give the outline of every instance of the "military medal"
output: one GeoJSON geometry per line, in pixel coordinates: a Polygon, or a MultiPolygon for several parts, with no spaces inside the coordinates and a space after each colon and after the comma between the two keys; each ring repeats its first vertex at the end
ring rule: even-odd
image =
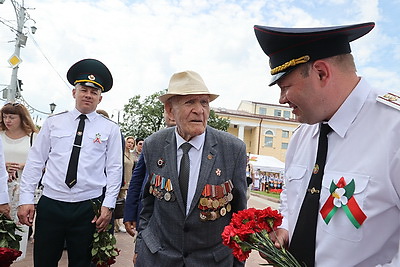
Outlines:
{"type": "Polygon", "coordinates": [[[231,205],[229,202],[226,206],[226,211],[229,212],[231,211],[231,205]]]}
{"type": "Polygon", "coordinates": [[[226,214],[226,210],[223,206],[220,210],[220,214],[221,216],[225,216],[226,214]]]}

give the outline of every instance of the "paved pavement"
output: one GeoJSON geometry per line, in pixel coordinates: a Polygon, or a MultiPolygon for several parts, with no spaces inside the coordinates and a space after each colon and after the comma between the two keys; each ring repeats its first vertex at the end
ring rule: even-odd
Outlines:
{"type": "MultiPolygon", "coordinates": [[[[129,234],[125,233],[118,232],[116,234],[117,244],[117,248],[121,250],[120,255],[116,258],[116,262],[112,267],[126,267],[133,266],[132,260],[133,258],[133,251],[134,247],[133,238],[129,234]]],[[[252,207],[260,209],[269,206],[276,209],[279,207],[279,203],[275,200],[252,193],[248,203],[248,208],[252,207]]],[[[33,244],[29,243],[28,245],[26,258],[22,261],[16,262],[11,267],[33,267],[33,259],[32,255],[33,249],[33,244]]],[[[253,267],[260,266],[260,263],[266,263],[258,254],[259,253],[253,251],[250,256],[246,263],[246,267],[253,267]]],[[[67,254],[65,250],[62,257],[59,263],[59,267],[68,267],[68,263],[67,254]]]]}

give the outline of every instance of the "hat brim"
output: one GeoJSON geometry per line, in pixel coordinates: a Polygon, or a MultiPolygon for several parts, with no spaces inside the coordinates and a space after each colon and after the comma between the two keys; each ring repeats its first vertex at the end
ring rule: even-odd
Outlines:
{"type": "MultiPolygon", "coordinates": [[[[159,100],[163,103],[164,103],[169,99],[174,96],[178,96],[193,95],[203,95],[196,92],[192,93],[180,94],[168,94],[168,93],[163,95],[159,97],[159,100]]],[[[216,99],[220,95],[212,94],[204,94],[210,96],[210,102],[211,102],[216,99]]]]}

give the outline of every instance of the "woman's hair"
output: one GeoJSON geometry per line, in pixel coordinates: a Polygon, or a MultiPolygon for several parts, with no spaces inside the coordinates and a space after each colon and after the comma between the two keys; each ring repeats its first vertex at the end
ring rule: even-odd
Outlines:
{"type": "Polygon", "coordinates": [[[33,121],[28,110],[27,109],[23,104],[17,103],[7,103],[1,108],[0,113],[0,126],[3,131],[7,130],[3,120],[3,115],[6,114],[12,114],[19,115],[21,120],[21,126],[28,136],[33,132],[38,132],[38,130],[33,121]]]}

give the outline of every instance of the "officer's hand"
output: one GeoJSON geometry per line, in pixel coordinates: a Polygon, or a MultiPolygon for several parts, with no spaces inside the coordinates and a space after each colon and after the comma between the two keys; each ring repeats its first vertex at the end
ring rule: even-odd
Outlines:
{"type": "MultiPolygon", "coordinates": [[[[286,248],[288,247],[288,245],[289,235],[287,230],[285,229],[279,228],[275,230],[275,234],[273,231],[269,233],[270,240],[271,239],[274,243],[275,247],[279,248],[279,250],[282,246],[286,248]]],[[[260,256],[268,261],[268,257],[264,254],[260,252],[259,253],[260,256]]]]}
{"type": "Polygon", "coordinates": [[[133,257],[133,263],[135,266],[136,263],[138,254],[136,252],[133,257]]]}
{"type": "Polygon", "coordinates": [[[32,226],[34,221],[35,212],[35,208],[33,204],[26,204],[18,207],[18,216],[20,223],[30,226],[32,226]]]}
{"type": "Polygon", "coordinates": [[[107,207],[102,206],[101,209],[99,218],[96,217],[96,215],[92,221],[92,223],[96,223],[96,227],[99,232],[105,231],[112,217],[112,211],[107,207]]]}

